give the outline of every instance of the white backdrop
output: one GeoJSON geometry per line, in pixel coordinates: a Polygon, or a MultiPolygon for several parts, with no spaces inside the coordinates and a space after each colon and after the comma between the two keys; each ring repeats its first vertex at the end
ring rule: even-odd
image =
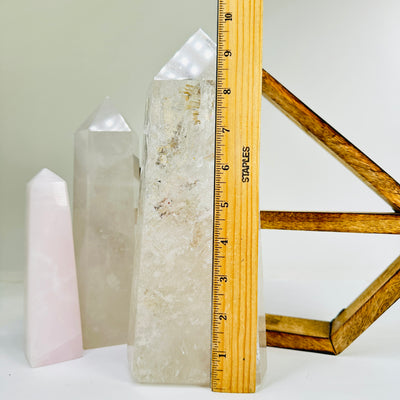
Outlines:
{"type": "Polygon", "coordinates": [[[145,97],[149,83],[162,66],[193,32],[202,27],[213,37],[216,33],[216,4],[214,0],[191,1],[172,0],[168,1],[150,0],[55,0],[37,0],[33,2],[21,0],[1,0],[0,5],[0,160],[0,276],[9,279],[20,279],[24,264],[24,219],[25,183],[42,168],[47,167],[67,180],[72,200],[73,148],[73,133],[106,95],[110,95],[133,128],[138,131],[142,128],[145,97]]]}

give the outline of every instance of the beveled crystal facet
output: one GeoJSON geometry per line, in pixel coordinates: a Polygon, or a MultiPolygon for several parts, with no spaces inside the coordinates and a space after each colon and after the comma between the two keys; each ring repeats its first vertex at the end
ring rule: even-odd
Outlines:
{"type": "Polygon", "coordinates": [[[201,29],[194,33],[159,72],[154,79],[157,80],[183,80],[187,79],[200,80],[215,80],[216,45],[208,35],[201,29]]]}
{"type": "Polygon", "coordinates": [[[124,119],[113,106],[110,99],[106,98],[103,103],[89,118],[75,134],[74,191],[74,232],[82,322],[84,348],[91,348],[126,343],[127,337],[129,304],[133,263],[134,241],[134,228],[136,220],[139,186],[139,161],[137,155],[137,138],[124,119]]]}
{"type": "Polygon", "coordinates": [[[48,169],[44,169],[27,184],[27,264],[25,292],[26,346],[26,355],[32,367],[37,367],[81,357],[83,353],[82,342],[81,324],[71,221],[69,202],[66,182],[48,169]]]}

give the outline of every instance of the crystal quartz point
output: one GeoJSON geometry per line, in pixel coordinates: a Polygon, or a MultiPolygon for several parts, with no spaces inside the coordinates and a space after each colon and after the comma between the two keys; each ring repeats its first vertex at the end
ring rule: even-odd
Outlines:
{"type": "Polygon", "coordinates": [[[135,153],[137,147],[137,138],[123,118],[114,108],[108,97],[103,103],[89,118],[75,134],[74,191],[74,233],[82,322],[84,348],[93,348],[127,343],[128,319],[133,262],[134,236],[139,190],[139,161],[135,153]]]}
{"type": "MultiPolygon", "coordinates": [[[[129,361],[133,378],[137,381],[145,383],[195,384],[210,385],[212,257],[215,119],[215,63],[216,45],[203,31],[199,29],[161,70],[152,83],[147,105],[145,130],[146,150],[140,197],[137,240],[137,250],[135,254],[128,348],[129,361]]],[[[265,331],[265,321],[261,330],[265,331]]]]}
{"type": "Polygon", "coordinates": [[[80,313],[70,210],[66,182],[48,169],[44,169],[27,184],[27,261],[25,302],[26,330],[26,355],[31,367],[37,367],[81,357],[83,353],[80,313]]]}

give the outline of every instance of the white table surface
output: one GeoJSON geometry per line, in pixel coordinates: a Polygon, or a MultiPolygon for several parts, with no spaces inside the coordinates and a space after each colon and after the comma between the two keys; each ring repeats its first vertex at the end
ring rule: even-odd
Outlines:
{"type": "Polygon", "coordinates": [[[134,383],[131,379],[127,364],[126,345],[84,351],[84,356],[79,359],[44,367],[33,369],[29,367],[24,355],[23,300],[23,283],[0,282],[0,399],[4,400],[89,399],[168,399],[220,399],[224,398],[237,399],[249,398],[278,399],[352,399],[398,399],[398,385],[400,365],[400,302],[393,306],[346,350],[339,356],[334,356],[282,349],[268,348],[268,370],[264,385],[253,395],[213,393],[209,388],[186,386],[143,385],[134,383]]]}

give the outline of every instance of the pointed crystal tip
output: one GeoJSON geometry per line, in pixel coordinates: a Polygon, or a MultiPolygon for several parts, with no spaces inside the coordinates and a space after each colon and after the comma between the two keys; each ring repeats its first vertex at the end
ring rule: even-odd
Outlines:
{"type": "Polygon", "coordinates": [[[65,181],[60,177],[56,174],[50,170],[46,168],[44,168],[30,180],[28,184],[31,185],[37,183],[54,183],[58,182],[65,183],[65,181]]]}
{"type": "Polygon", "coordinates": [[[200,28],[196,33],[191,36],[186,42],[165,65],[154,78],[156,80],[173,80],[194,79],[215,80],[216,45],[212,39],[200,28]]]}
{"type": "Polygon", "coordinates": [[[116,109],[112,103],[110,97],[107,96],[102,103],[89,117],[81,126],[78,131],[84,130],[88,130],[94,132],[131,132],[131,129],[122,116],[116,109]]]}

